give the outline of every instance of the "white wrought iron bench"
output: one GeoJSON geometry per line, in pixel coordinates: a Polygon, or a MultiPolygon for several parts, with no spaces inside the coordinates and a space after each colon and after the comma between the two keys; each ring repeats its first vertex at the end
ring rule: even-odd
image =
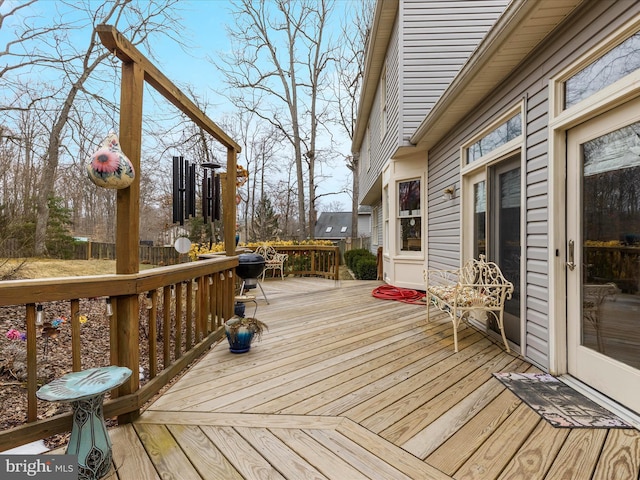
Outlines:
{"type": "Polygon", "coordinates": [[[430,321],[431,304],[443,312],[448,313],[453,323],[455,352],[458,352],[457,329],[462,319],[468,316],[472,312],[485,312],[486,319],[490,313],[494,316],[501,333],[506,350],[510,352],[504,330],[504,306],[506,301],[511,298],[514,288],[513,284],[505,279],[498,265],[493,262],[487,262],[484,255],[480,255],[480,259],[469,260],[460,270],[424,270],[424,277],[426,286],[427,306],[427,322],[430,321]]]}
{"type": "Polygon", "coordinates": [[[284,264],[288,259],[288,254],[280,253],[277,252],[274,247],[268,245],[264,245],[257,248],[254,253],[262,256],[265,260],[265,265],[262,274],[262,280],[264,280],[266,272],[269,270],[275,271],[279,270],[281,278],[284,280],[284,274],[283,272],[284,264]]]}

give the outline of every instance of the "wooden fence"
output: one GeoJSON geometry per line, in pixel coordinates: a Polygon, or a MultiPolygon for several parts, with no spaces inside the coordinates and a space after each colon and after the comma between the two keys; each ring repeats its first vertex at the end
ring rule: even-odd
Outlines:
{"type": "MultiPolygon", "coordinates": [[[[189,261],[188,255],[184,254],[180,254],[171,246],[156,246],[138,245],[140,263],[161,266],[172,265],[182,263],[189,261]]],[[[96,242],[76,242],[73,246],[72,255],[71,259],[78,260],[88,260],[92,259],[103,260],[116,260],[116,246],[114,243],[96,242]]],[[[25,248],[17,239],[5,239],[0,245],[0,258],[20,258],[32,256],[31,248],[25,248]]]]}
{"type": "MultiPolygon", "coordinates": [[[[153,246],[142,245],[138,246],[140,263],[162,266],[168,265],[172,265],[189,261],[188,255],[184,254],[180,254],[171,246],[153,246]]],[[[116,256],[116,251],[115,244],[110,243],[92,242],[82,242],[76,244],[74,250],[74,259],[88,259],[115,260],[116,256]]]]}

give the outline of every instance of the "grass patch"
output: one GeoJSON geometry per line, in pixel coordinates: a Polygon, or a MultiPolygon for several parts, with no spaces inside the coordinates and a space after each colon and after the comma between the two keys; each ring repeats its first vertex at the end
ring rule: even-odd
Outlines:
{"type": "MultiPolygon", "coordinates": [[[[116,260],[66,260],[35,258],[29,258],[24,265],[19,271],[16,278],[21,279],[32,279],[77,276],[86,276],[110,274],[116,274],[116,260]]],[[[9,271],[24,260],[22,259],[8,259],[6,260],[0,260],[0,277],[4,271],[9,271]]],[[[153,268],[151,265],[140,265],[140,271],[153,268]]]]}

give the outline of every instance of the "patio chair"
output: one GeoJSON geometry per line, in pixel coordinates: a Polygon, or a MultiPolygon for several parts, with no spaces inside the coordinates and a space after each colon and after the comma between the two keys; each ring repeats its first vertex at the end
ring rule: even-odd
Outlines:
{"type": "Polygon", "coordinates": [[[284,274],[283,270],[284,262],[288,260],[288,254],[278,253],[272,246],[264,245],[257,248],[254,253],[262,256],[265,260],[265,265],[262,274],[262,280],[264,280],[266,272],[271,269],[274,273],[274,277],[276,271],[279,270],[281,278],[284,280],[284,274]]]}

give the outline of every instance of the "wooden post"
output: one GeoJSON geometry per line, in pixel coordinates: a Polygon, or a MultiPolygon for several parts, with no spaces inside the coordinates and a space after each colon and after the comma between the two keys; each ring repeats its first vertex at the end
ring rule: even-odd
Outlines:
{"type": "Polygon", "coordinates": [[[225,183],[223,189],[223,213],[224,235],[225,250],[227,256],[234,256],[236,248],[235,243],[236,207],[235,201],[236,189],[237,152],[232,148],[227,148],[227,173],[224,179],[225,183]]]}
{"type": "MultiPolygon", "coordinates": [[[[134,62],[124,62],[122,66],[121,104],[119,138],[122,151],[126,154],[132,163],[135,173],[135,179],[130,186],[117,191],[116,274],[131,274],[139,272],[139,218],[140,165],[142,134],[142,121],[144,78],[144,69],[134,62]]],[[[139,307],[138,294],[118,297],[116,313],[118,346],[118,365],[129,367],[133,372],[128,381],[118,388],[120,396],[133,393],[139,389],[139,338],[138,325],[139,307]]],[[[119,417],[119,422],[129,422],[138,417],[139,411],[119,417]]]]}
{"type": "Polygon", "coordinates": [[[141,172],[140,167],[142,132],[142,107],[144,80],[144,71],[136,63],[123,63],[122,74],[122,81],[121,104],[127,107],[121,109],[120,120],[120,134],[119,138],[122,151],[128,156],[132,163],[135,171],[135,178],[131,186],[117,191],[117,220],[116,243],[116,273],[121,274],[139,273],[139,197],[141,172]]]}

